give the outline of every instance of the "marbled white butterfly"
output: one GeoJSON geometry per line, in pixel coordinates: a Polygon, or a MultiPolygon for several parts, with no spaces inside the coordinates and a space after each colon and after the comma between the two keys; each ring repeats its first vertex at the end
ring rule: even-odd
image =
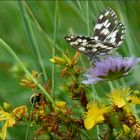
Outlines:
{"type": "Polygon", "coordinates": [[[122,44],[123,40],[124,40],[125,30],[124,24],[120,21],[118,21],[117,16],[114,11],[110,8],[107,8],[106,10],[102,12],[97,20],[97,22],[95,26],[93,36],[91,37],[81,36],[73,35],[69,35],[65,37],[66,41],[74,48],[83,53],[91,57],[99,55],[104,55],[113,50],[122,44]]]}

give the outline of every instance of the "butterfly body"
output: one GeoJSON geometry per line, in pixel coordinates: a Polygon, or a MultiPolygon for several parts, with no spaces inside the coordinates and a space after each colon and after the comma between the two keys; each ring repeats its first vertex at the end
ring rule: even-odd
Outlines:
{"type": "Polygon", "coordinates": [[[106,10],[102,12],[97,20],[97,22],[95,26],[93,36],[90,37],[73,35],[69,35],[65,37],[66,41],[74,48],[88,56],[91,57],[99,55],[105,55],[109,53],[111,51],[119,47],[122,43],[124,39],[125,32],[125,28],[122,22],[117,20],[117,16],[114,11],[110,8],[107,8],[106,10]]]}

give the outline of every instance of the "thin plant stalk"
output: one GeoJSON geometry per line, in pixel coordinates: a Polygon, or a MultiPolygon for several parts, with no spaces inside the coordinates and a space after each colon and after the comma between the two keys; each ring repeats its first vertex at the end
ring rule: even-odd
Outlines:
{"type": "MultiPolygon", "coordinates": [[[[28,14],[29,14],[37,28],[39,32],[43,34],[44,37],[45,35],[45,39],[48,41],[50,42],[48,43],[51,43],[53,47],[54,44],[52,43],[53,41],[51,37],[45,32],[39,23],[35,16],[32,12],[30,8],[25,1],[25,5],[27,9],[28,14]]],[[[61,49],[61,47],[57,44],[54,45],[57,47],[55,49],[60,52],[63,53],[63,49],[61,49]]]]}
{"type": "Polygon", "coordinates": [[[28,138],[30,127],[31,122],[32,114],[34,107],[35,99],[34,97],[33,103],[31,109],[30,115],[29,122],[27,126],[26,135],[25,136],[25,140],[28,140],[28,138]]]}
{"type": "Polygon", "coordinates": [[[39,49],[37,43],[33,30],[30,19],[29,18],[28,14],[26,10],[24,1],[18,1],[20,13],[22,20],[25,30],[26,34],[29,44],[29,45],[31,48],[35,63],[38,71],[41,73],[43,72],[43,79],[41,80],[45,81],[47,80],[47,76],[45,70],[42,60],[39,49]]]}
{"type": "MultiPolygon", "coordinates": [[[[54,18],[54,29],[53,38],[53,42],[52,55],[52,59],[55,55],[55,50],[56,36],[56,31],[57,17],[57,0],[56,0],[55,4],[55,8],[54,15],[55,13],[54,18]]],[[[52,63],[52,95],[55,96],[55,64],[52,63]]]]}

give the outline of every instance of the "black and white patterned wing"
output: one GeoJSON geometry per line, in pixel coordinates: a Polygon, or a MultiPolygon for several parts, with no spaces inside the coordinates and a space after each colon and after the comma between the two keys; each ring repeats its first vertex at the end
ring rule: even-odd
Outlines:
{"type": "Polygon", "coordinates": [[[87,55],[92,51],[90,50],[94,48],[94,44],[95,44],[94,40],[89,37],[83,36],[69,35],[65,37],[66,41],[74,48],[79,51],[87,55]],[[89,41],[91,43],[91,47],[89,47],[89,41]]]}
{"type": "Polygon", "coordinates": [[[93,35],[94,39],[97,40],[104,41],[108,35],[112,32],[115,27],[117,23],[117,16],[114,11],[110,8],[107,8],[106,10],[102,12],[97,20],[96,24],[94,28],[93,35]]]}
{"type": "Polygon", "coordinates": [[[123,23],[119,21],[118,22],[117,16],[114,11],[110,8],[107,8],[99,17],[95,26],[94,30],[94,34],[93,36],[95,40],[99,40],[105,42],[111,43],[115,45],[114,47],[116,47],[120,46],[124,39],[125,32],[125,28],[123,23]]]}
{"type": "Polygon", "coordinates": [[[100,54],[105,54],[114,48],[115,45],[111,43],[98,41],[94,39],[93,38],[93,37],[77,36],[73,35],[69,35],[65,37],[66,41],[74,48],[79,51],[85,54],[85,55],[92,56],[100,54]]]}
{"type": "Polygon", "coordinates": [[[73,35],[69,35],[65,37],[66,41],[74,48],[83,53],[89,56],[99,55],[102,54],[106,54],[110,51],[120,46],[124,39],[125,32],[125,28],[122,22],[121,22],[117,20],[117,16],[114,11],[110,8],[107,8],[99,17],[95,26],[94,30],[94,34],[92,37],[78,36],[73,35]]]}
{"type": "Polygon", "coordinates": [[[119,23],[118,21],[113,31],[106,37],[104,41],[106,42],[113,43],[114,43],[116,47],[120,46],[123,42],[125,37],[125,29],[126,29],[124,25],[120,20],[119,23]]]}

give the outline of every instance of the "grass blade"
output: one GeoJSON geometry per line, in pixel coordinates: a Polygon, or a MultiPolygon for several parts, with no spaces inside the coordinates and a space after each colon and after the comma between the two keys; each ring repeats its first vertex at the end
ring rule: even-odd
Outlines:
{"type": "Polygon", "coordinates": [[[47,80],[47,76],[45,70],[41,57],[38,46],[36,40],[33,30],[30,20],[25,7],[24,5],[24,1],[18,1],[20,13],[22,18],[23,26],[24,24],[26,34],[29,44],[31,48],[35,63],[38,71],[41,73],[43,72],[44,79],[42,79],[43,81],[47,80]]]}

